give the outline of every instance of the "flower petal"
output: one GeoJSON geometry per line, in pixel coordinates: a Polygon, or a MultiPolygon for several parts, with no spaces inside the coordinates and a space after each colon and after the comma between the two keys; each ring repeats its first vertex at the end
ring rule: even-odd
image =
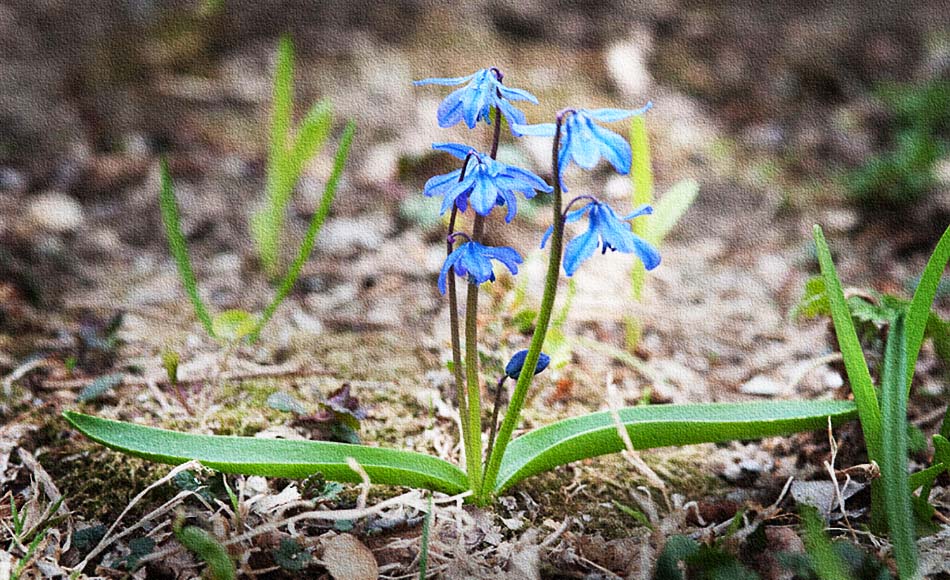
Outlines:
{"type": "Polygon", "coordinates": [[[554,123],[543,123],[541,124],[530,124],[532,125],[520,124],[512,125],[512,130],[517,134],[527,136],[553,137],[557,128],[554,123]]]}
{"type": "Polygon", "coordinates": [[[636,209],[631,213],[621,218],[624,221],[628,221],[640,216],[647,215],[651,215],[653,212],[653,207],[645,204],[641,206],[636,209]]]}
{"type": "Polygon", "coordinates": [[[463,246],[460,246],[448,255],[442,267],[438,281],[438,286],[440,293],[444,295],[447,289],[446,287],[447,277],[449,271],[459,259],[463,250],[463,246]]]}
{"type": "Polygon", "coordinates": [[[566,245],[564,254],[563,265],[566,273],[568,277],[572,276],[583,261],[591,257],[594,253],[598,245],[598,236],[595,230],[592,228],[583,234],[573,239],[566,245]]]}
{"type": "Polygon", "coordinates": [[[465,159],[469,153],[477,151],[473,147],[458,143],[432,143],[432,149],[448,153],[460,159],[465,159]]]}
{"type": "Polygon", "coordinates": [[[634,241],[636,253],[643,263],[646,270],[651,270],[657,267],[661,261],[660,255],[656,248],[638,236],[634,235],[633,239],[634,241]]]}
{"type": "Polygon", "coordinates": [[[594,135],[599,145],[599,153],[605,157],[614,167],[618,173],[625,175],[629,173],[631,165],[632,158],[630,145],[627,140],[612,131],[591,123],[590,128],[594,135]]]}
{"type": "Polygon", "coordinates": [[[585,110],[586,114],[597,121],[606,123],[619,121],[634,116],[642,114],[651,109],[653,105],[652,102],[648,102],[645,106],[638,109],[630,110],[625,109],[607,108],[589,110],[585,110]]]}
{"type": "Polygon", "coordinates": [[[474,73],[467,76],[450,78],[429,78],[421,80],[413,81],[413,85],[418,86],[433,84],[438,85],[445,85],[445,86],[462,84],[472,79],[476,73],[474,73]]]}

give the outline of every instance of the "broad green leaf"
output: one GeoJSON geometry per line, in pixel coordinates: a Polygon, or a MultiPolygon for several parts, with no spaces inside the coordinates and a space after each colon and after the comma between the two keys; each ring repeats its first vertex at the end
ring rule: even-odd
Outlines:
{"type": "Polygon", "coordinates": [[[334,161],[333,169],[324,189],[319,206],[312,217],[305,236],[298,251],[297,256],[280,284],[275,297],[265,309],[260,318],[256,327],[251,333],[250,342],[255,342],[263,328],[271,318],[278,307],[289,294],[297,280],[304,265],[311,255],[318,234],[330,211],[343,170],[349,154],[356,128],[355,123],[351,120],[345,127],[334,161]]]}
{"type": "Polygon", "coordinates": [[[661,244],[665,238],[694,202],[699,192],[699,183],[692,179],[685,179],[675,183],[654,205],[654,212],[649,221],[645,237],[650,242],[657,245],[661,244]]]}
{"type": "Polygon", "coordinates": [[[455,494],[468,490],[467,477],[459,468],[444,460],[416,452],[321,441],[307,441],[190,434],[137,425],[66,411],[64,416],[75,428],[94,441],[123,453],[161,463],[178,464],[195,459],[208,467],[222,472],[288,478],[303,478],[319,472],[328,480],[344,482],[361,482],[360,476],[350,468],[346,458],[352,457],[364,468],[373,483],[414,487],[455,494]]]}
{"type": "Polygon", "coordinates": [[[196,314],[210,336],[215,336],[212,326],[212,320],[198,292],[196,279],[190,261],[186,241],[181,229],[179,211],[175,197],[174,188],[166,159],[162,158],[160,164],[161,184],[159,202],[169,247],[178,269],[180,278],[191,301],[196,314]]]}
{"type": "Polygon", "coordinates": [[[814,236],[818,258],[825,285],[837,338],[863,429],[870,458],[877,461],[880,457],[881,443],[881,414],[873,384],[854,326],[851,314],[842,289],[832,258],[831,253],[820,227],[816,225],[814,229],[814,236]]]}
{"type": "Polygon", "coordinates": [[[824,315],[830,315],[831,311],[826,292],[824,279],[821,275],[811,277],[806,281],[804,290],[802,296],[791,312],[790,317],[794,320],[802,318],[812,318],[824,315]]]}
{"type": "MultiPolygon", "coordinates": [[[[855,404],[845,401],[785,401],[761,403],[719,403],[645,406],[626,408],[619,411],[619,416],[636,449],[642,449],[734,440],[747,440],[826,428],[828,416],[835,424],[856,417],[855,404]]],[[[527,433],[511,442],[503,458],[495,489],[496,494],[532,475],[578,460],[622,451],[624,446],[610,412],[606,411],[560,421],[527,433]]]]}
{"type": "Polygon", "coordinates": [[[232,309],[220,313],[214,316],[212,320],[212,326],[216,337],[223,341],[232,343],[239,341],[254,331],[258,323],[257,318],[245,311],[238,309],[232,309]]]}
{"type": "Polygon", "coordinates": [[[915,291],[907,314],[906,327],[907,331],[906,388],[910,389],[919,352],[930,315],[933,302],[942,276],[950,256],[950,228],[946,228],[927,264],[915,291]]]}
{"type": "Polygon", "coordinates": [[[883,483],[887,521],[896,561],[901,578],[916,578],[917,558],[914,516],[908,471],[907,402],[908,392],[906,388],[906,337],[903,317],[899,316],[892,324],[889,331],[884,360],[882,403],[882,454],[879,459],[883,483]]]}

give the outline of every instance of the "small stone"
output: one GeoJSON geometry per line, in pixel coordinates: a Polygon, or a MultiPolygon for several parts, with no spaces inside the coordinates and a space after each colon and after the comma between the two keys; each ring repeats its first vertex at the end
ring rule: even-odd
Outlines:
{"type": "Polygon", "coordinates": [[[77,230],[83,224],[83,217],[82,206],[73,198],[63,193],[51,191],[39,195],[32,199],[29,206],[28,215],[34,225],[49,232],[60,234],[77,230]]]}
{"type": "Polygon", "coordinates": [[[760,375],[751,379],[742,385],[739,390],[745,394],[763,396],[774,396],[780,394],[785,388],[784,384],[766,376],[760,375]]]}

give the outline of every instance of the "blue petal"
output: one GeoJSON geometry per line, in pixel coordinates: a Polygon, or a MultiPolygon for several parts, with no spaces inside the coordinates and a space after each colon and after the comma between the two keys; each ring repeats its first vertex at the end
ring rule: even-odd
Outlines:
{"type": "Polygon", "coordinates": [[[658,250],[638,236],[634,236],[635,251],[643,263],[646,270],[651,270],[657,267],[661,263],[661,258],[658,250]]]}
{"type": "Polygon", "coordinates": [[[432,149],[448,153],[460,159],[465,159],[470,152],[475,152],[474,148],[467,145],[456,143],[432,143],[432,149]]]}
{"type": "Polygon", "coordinates": [[[635,243],[634,236],[628,224],[619,220],[611,208],[605,204],[599,204],[597,209],[591,211],[591,219],[592,227],[596,227],[600,235],[605,248],[609,247],[624,253],[630,253],[635,251],[635,243]]]}
{"type": "Polygon", "coordinates": [[[652,102],[648,102],[644,107],[632,110],[608,108],[589,110],[584,111],[587,115],[596,120],[602,122],[616,122],[634,116],[642,114],[651,109],[653,105],[652,102]]]}
{"type": "Polygon", "coordinates": [[[458,180],[462,170],[456,170],[449,173],[434,176],[426,182],[423,192],[425,196],[430,197],[434,195],[440,194],[444,195],[458,180]]]}
{"type": "Polygon", "coordinates": [[[518,167],[512,166],[506,166],[504,173],[523,182],[532,189],[547,192],[553,191],[553,188],[545,181],[534,173],[518,167]]]}
{"type": "Polygon", "coordinates": [[[583,234],[573,239],[566,245],[563,263],[565,271],[568,277],[572,276],[583,261],[591,257],[594,253],[598,245],[598,237],[596,232],[592,228],[583,234]]]}
{"type": "Polygon", "coordinates": [[[627,140],[612,131],[591,123],[590,128],[600,145],[599,151],[614,167],[618,173],[625,175],[629,173],[632,159],[630,145],[627,140]]]}
{"type": "MultiPolygon", "coordinates": [[[[529,350],[522,350],[513,355],[505,368],[505,374],[510,378],[517,380],[519,377],[524,365],[529,350]]],[[[535,369],[534,374],[538,374],[547,368],[550,362],[550,357],[546,354],[542,352],[539,356],[535,369]]]]}
{"type": "Polygon", "coordinates": [[[531,124],[533,125],[520,124],[512,125],[512,130],[521,135],[530,136],[553,137],[556,130],[556,125],[553,123],[544,123],[540,124],[531,124]]]}
{"type": "Polygon", "coordinates": [[[463,99],[469,89],[462,87],[449,94],[440,104],[437,110],[437,117],[440,127],[445,128],[453,126],[463,119],[465,114],[464,103],[463,99]]]}
{"type": "Polygon", "coordinates": [[[542,238],[540,248],[544,248],[548,240],[553,233],[553,225],[547,228],[542,238]]]}
{"type": "Polygon", "coordinates": [[[476,175],[473,181],[473,188],[469,195],[470,202],[476,212],[484,216],[489,214],[495,205],[499,192],[497,188],[483,175],[476,175]]]}
{"type": "Polygon", "coordinates": [[[636,209],[631,213],[621,218],[624,221],[628,221],[640,216],[647,215],[651,215],[653,212],[653,207],[649,205],[644,204],[636,209]]]}
{"type": "Polygon", "coordinates": [[[417,81],[413,81],[413,85],[418,86],[432,84],[449,86],[450,85],[458,85],[470,80],[478,73],[474,73],[465,77],[443,78],[429,78],[417,81]]]}
{"type": "Polygon", "coordinates": [[[499,91],[504,98],[512,101],[520,101],[518,100],[528,101],[534,104],[538,104],[538,99],[530,93],[524,90],[506,86],[499,83],[498,88],[499,91]]]}
{"type": "Polygon", "coordinates": [[[438,281],[438,286],[440,293],[444,295],[447,291],[446,284],[446,279],[449,271],[461,256],[464,248],[464,245],[456,249],[451,253],[447,257],[440,272],[440,275],[438,281]]]}
{"type": "Polygon", "coordinates": [[[507,267],[512,274],[517,274],[518,270],[518,265],[524,262],[517,251],[512,248],[504,246],[500,247],[491,247],[483,246],[485,255],[497,260],[507,267]]]}
{"type": "Polygon", "coordinates": [[[593,169],[599,161],[601,156],[601,148],[597,140],[597,136],[593,130],[593,122],[579,113],[572,116],[568,121],[567,132],[570,136],[568,147],[568,153],[571,159],[582,168],[589,170],[593,169]]]}
{"type": "Polygon", "coordinates": [[[492,270],[492,266],[488,256],[484,255],[485,246],[475,242],[470,242],[466,244],[466,251],[462,259],[464,266],[467,271],[469,277],[479,284],[494,279],[494,274],[492,270]]]}

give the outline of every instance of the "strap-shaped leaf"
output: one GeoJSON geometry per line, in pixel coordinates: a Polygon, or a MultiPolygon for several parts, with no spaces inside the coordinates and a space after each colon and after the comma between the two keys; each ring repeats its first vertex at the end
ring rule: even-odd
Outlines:
{"type": "MultiPolygon", "coordinates": [[[[834,424],[856,417],[856,405],[847,401],[783,401],[777,402],[689,404],[643,406],[620,409],[619,417],[636,448],[641,449],[733,440],[747,440],[826,428],[829,416],[834,424]]],[[[496,494],[532,475],[578,460],[622,451],[624,446],[610,412],[600,412],[560,421],[530,432],[512,441],[503,459],[495,489],[496,494]]]]}
{"type": "Polygon", "coordinates": [[[950,228],[947,228],[938,243],[921,277],[908,310],[906,322],[907,345],[906,372],[906,389],[910,389],[917,360],[932,307],[940,280],[950,257],[950,228]]]}
{"type": "Polygon", "coordinates": [[[359,482],[361,477],[350,468],[346,458],[354,458],[376,484],[400,485],[456,494],[468,489],[467,477],[459,468],[442,459],[415,452],[331,442],[271,439],[191,434],[137,425],[66,411],[63,416],[78,430],[90,439],[115,450],[152,461],[171,464],[179,464],[195,459],[210,468],[227,473],[290,478],[303,478],[318,472],[329,480],[345,482],[359,482]]]}

